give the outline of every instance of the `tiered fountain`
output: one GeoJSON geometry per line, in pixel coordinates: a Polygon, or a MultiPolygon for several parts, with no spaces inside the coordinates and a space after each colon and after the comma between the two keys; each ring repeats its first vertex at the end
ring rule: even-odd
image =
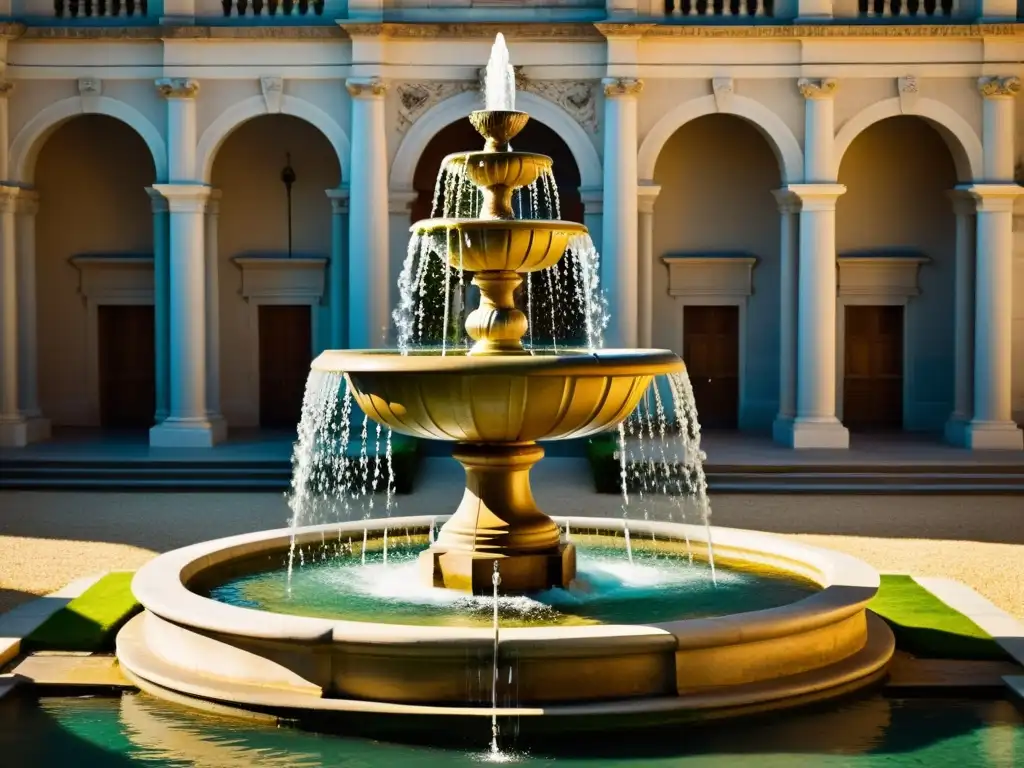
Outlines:
{"type": "MultiPolygon", "coordinates": [[[[348,473],[344,452],[332,465],[320,447],[339,413],[347,436],[352,398],[372,421],[405,435],[451,441],[466,474],[463,501],[435,535],[432,516],[346,521],[209,542],[162,555],[139,571],[133,586],[146,611],[119,634],[118,652],[123,668],[145,690],[194,703],[212,702],[297,716],[313,712],[360,718],[360,727],[402,730],[442,719],[516,719],[520,730],[621,727],[784,706],[837,694],[879,678],[893,649],[891,633],[864,609],[880,583],[874,570],[851,558],[751,532],[713,529],[719,584],[713,587],[708,563],[694,557],[693,542],[710,544],[711,528],[675,522],[574,517],[554,520],[539,509],[530,490],[529,471],[544,455],[537,441],[592,435],[620,425],[642,401],[664,411],[654,377],[671,375],[677,415],[685,412],[682,360],[668,350],[526,350],[527,317],[514,303],[522,275],[552,268],[586,228],[567,221],[515,219],[512,194],[550,171],[550,157],[511,150],[509,143],[529,120],[525,113],[508,109],[476,111],[469,119],[486,141],[484,150],[447,157],[446,170],[466,176],[482,193],[479,218],[435,218],[414,225],[415,236],[438,244],[451,266],[471,273],[482,299],[464,323],[473,347],[430,354],[402,351],[327,351],[314,361],[297,452],[300,479],[315,465],[348,473]],[[321,602],[304,602],[310,573],[329,585],[321,602]],[[284,567],[297,554],[304,567],[284,567]]],[[[673,475],[650,454],[651,476],[673,475]]],[[[655,436],[665,457],[665,419],[655,436]]],[[[299,481],[299,497],[316,495],[299,481]]],[[[672,426],[690,432],[681,415],[672,426]]]]}

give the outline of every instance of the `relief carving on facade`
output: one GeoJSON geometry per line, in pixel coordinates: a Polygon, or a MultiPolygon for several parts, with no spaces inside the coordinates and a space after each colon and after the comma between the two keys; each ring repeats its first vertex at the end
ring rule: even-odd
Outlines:
{"type": "Polygon", "coordinates": [[[626,96],[635,96],[642,92],[643,88],[643,81],[637,78],[621,77],[605,78],[602,82],[604,90],[604,94],[606,98],[626,96]]]}
{"type": "MultiPolygon", "coordinates": [[[[597,130],[597,110],[593,81],[579,80],[535,80],[525,76],[521,67],[514,67],[517,90],[533,93],[554,103],[563,109],[586,130],[592,133],[597,130]]],[[[483,90],[485,68],[480,68],[475,81],[411,81],[399,85],[398,130],[403,133],[424,113],[434,105],[463,92],[483,90]]]]}
{"type": "Polygon", "coordinates": [[[912,114],[914,106],[919,96],[919,85],[918,80],[915,76],[910,75],[897,78],[897,83],[901,112],[904,114],[912,114]]]}
{"type": "Polygon", "coordinates": [[[1021,89],[1021,81],[1019,77],[1015,76],[995,76],[980,78],[978,84],[979,91],[984,98],[1012,97],[1018,94],[1021,89]]]}
{"type": "Polygon", "coordinates": [[[267,112],[271,114],[280,113],[283,95],[283,78],[274,76],[261,76],[260,81],[261,90],[266,106],[267,112]]]}
{"type": "Polygon", "coordinates": [[[155,82],[158,93],[165,98],[194,98],[197,94],[199,90],[199,84],[197,80],[186,78],[160,78],[155,82]]]}
{"type": "Polygon", "coordinates": [[[838,87],[838,81],[832,78],[810,79],[812,78],[800,78],[796,84],[802,96],[806,99],[814,99],[831,98],[835,93],[838,87]]]}
{"type": "Polygon", "coordinates": [[[353,98],[362,97],[383,97],[387,88],[387,84],[383,79],[376,77],[369,78],[351,78],[346,81],[346,88],[348,92],[353,98]]]}

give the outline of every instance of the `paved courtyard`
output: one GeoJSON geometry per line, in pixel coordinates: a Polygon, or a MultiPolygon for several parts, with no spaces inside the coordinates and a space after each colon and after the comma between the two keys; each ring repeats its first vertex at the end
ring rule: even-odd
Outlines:
{"type": "MultiPolygon", "coordinates": [[[[716,495],[712,500],[715,524],[770,531],[859,556],[882,571],[960,579],[1012,614],[1024,619],[1024,496],[716,495]]],[[[157,553],[205,539],[287,525],[289,511],[283,495],[275,493],[162,493],[4,492],[0,494],[0,611],[62,586],[75,578],[109,569],[135,569],[157,553]]],[[[621,516],[621,497],[594,494],[584,461],[550,458],[534,471],[534,489],[539,503],[549,513],[621,516]]],[[[449,459],[431,459],[424,463],[416,495],[399,498],[393,515],[444,513],[454,508],[461,493],[461,470],[449,459]]]]}

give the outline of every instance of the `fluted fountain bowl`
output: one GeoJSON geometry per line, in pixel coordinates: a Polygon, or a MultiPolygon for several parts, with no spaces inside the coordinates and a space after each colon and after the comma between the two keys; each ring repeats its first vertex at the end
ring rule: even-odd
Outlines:
{"type": "Polygon", "coordinates": [[[666,350],[621,350],[513,356],[420,355],[372,350],[331,350],[323,353],[311,364],[315,370],[345,373],[358,406],[372,419],[400,433],[420,438],[479,443],[519,443],[587,436],[616,425],[630,414],[655,375],[682,372],[685,364],[676,354],[666,350]]]}
{"type": "Polygon", "coordinates": [[[469,119],[474,128],[485,138],[486,142],[485,148],[491,152],[499,151],[504,152],[509,150],[509,142],[522,131],[529,120],[529,115],[524,112],[512,110],[480,110],[470,113],[469,119]]]}
{"type": "Polygon", "coordinates": [[[454,169],[464,167],[467,176],[474,185],[481,188],[500,186],[512,189],[517,189],[531,185],[545,172],[551,170],[553,162],[549,156],[535,153],[521,152],[494,152],[477,151],[451,154],[444,159],[443,166],[447,169],[454,169]]]}
{"type": "Polygon", "coordinates": [[[452,266],[472,272],[485,271],[511,271],[519,273],[539,271],[555,265],[562,257],[571,237],[587,234],[586,226],[574,222],[551,220],[501,220],[438,218],[419,221],[410,229],[422,235],[439,235],[445,239],[445,251],[452,266]]]}

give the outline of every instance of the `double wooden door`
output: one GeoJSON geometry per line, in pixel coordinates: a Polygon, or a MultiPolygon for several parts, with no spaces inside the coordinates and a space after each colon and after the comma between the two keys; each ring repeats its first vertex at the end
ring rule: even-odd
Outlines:
{"type": "Polygon", "coordinates": [[[872,430],[901,429],[903,425],[904,306],[846,306],[845,321],[843,407],[843,423],[851,429],[872,430]]]}
{"type": "Polygon", "coordinates": [[[693,387],[700,422],[703,427],[714,429],[735,429],[738,424],[739,394],[739,308],[735,306],[685,306],[684,311],[684,358],[693,387]]]}
{"type": "Polygon", "coordinates": [[[154,424],[156,383],[155,378],[155,331],[153,306],[115,305],[99,305],[97,309],[98,359],[100,407],[100,425],[107,428],[148,428],[154,424]]]}
{"type": "Polygon", "coordinates": [[[304,391],[312,355],[311,308],[307,305],[260,305],[259,310],[259,396],[260,426],[268,428],[294,428],[299,422],[304,391]]]}

